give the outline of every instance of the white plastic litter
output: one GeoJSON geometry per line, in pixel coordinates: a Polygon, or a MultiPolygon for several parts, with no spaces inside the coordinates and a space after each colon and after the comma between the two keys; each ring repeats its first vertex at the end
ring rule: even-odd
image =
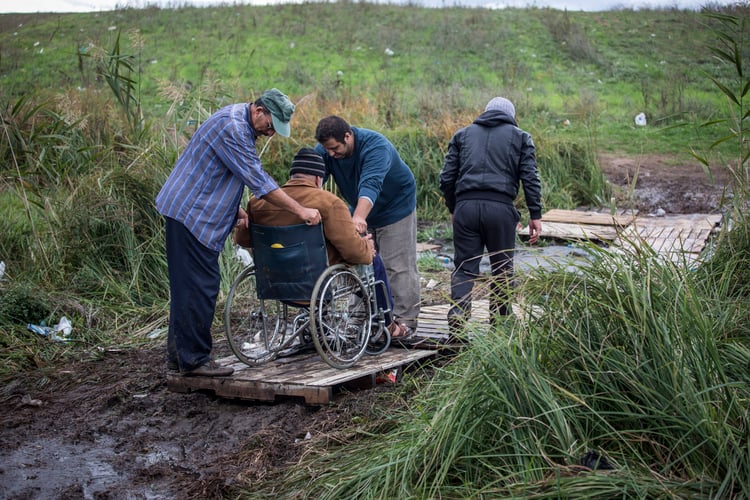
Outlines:
{"type": "Polygon", "coordinates": [[[0,280],[2,280],[5,270],[6,266],[7,265],[3,262],[5,261],[0,261],[0,280]]]}
{"type": "Polygon", "coordinates": [[[157,328],[155,329],[147,335],[147,338],[151,339],[155,339],[160,337],[167,333],[168,329],[167,327],[160,327],[162,328],[157,328]]]}
{"type": "Polygon", "coordinates": [[[42,336],[48,337],[57,342],[67,342],[72,340],[68,338],[72,329],[72,327],[67,319],[64,316],[59,324],[52,327],[46,326],[43,321],[41,325],[27,324],[27,329],[42,336]],[[58,328],[63,321],[63,318],[68,324],[63,324],[58,331],[58,328]],[[61,334],[57,335],[59,331],[61,334]],[[65,332],[67,329],[67,335],[65,332]]]}
{"type": "Polygon", "coordinates": [[[646,115],[643,113],[639,113],[639,114],[635,116],[635,124],[638,126],[646,126],[647,124],[646,115]]]}
{"type": "Polygon", "coordinates": [[[58,324],[54,326],[54,332],[65,338],[69,337],[72,331],[72,325],[66,316],[62,316],[58,324]]]}
{"type": "Polygon", "coordinates": [[[236,257],[241,261],[243,265],[247,267],[253,264],[253,259],[251,255],[248,250],[240,246],[237,246],[236,251],[236,257]]]}

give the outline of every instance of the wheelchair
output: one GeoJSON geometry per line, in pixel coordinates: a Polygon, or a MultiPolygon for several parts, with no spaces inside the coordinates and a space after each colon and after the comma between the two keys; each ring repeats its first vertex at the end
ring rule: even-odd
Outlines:
{"type": "Polygon", "coordinates": [[[248,365],[259,365],[280,357],[314,349],[329,366],[338,369],[350,368],[364,355],[377,355],[389,348],[391,337],[385,322],[390,311],[384,282],[375,278],[372,265],[328,264],[325,241],[321,225],[266,226],[251,224],[253,263],[242,270],[231,285],[224,311],[225,332],[232,350],[239,360],[248,365]]]}

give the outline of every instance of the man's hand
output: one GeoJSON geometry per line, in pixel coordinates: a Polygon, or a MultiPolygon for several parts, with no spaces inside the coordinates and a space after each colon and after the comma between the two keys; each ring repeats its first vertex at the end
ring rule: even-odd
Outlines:
{"type": "Polygon", "coordinates": [[[300,216],[304,220],[307,225],[315,225],[321,223],[321,217],[320,213],[317,209],[307,208],[303,207],[303,210],[300,216]]]}
{"type": "Polygon", "coordinates": [[[361,217],[360,217],[355,214],[356,215],[353,215],[352,219],[355,225],[355,227],[358,233],[363,234],[367,232],[367,223],[365,219],[361,217]]]}
{"type": "Polygon", "coordinates": [[[249,217],[247,213],[244,209],[240,207],[238,210],[236,227],[237,226],[238,227],[248,228],[249,226],[249,217]]]}
{"type": "Polygon", "coordinates": [[[541,233],[542,229],[541,219],[534,219],[529,221],[529,244],[535,244],[538,240],[541,233]]]}
{"type": "Polygon", "coordinates": [[[370,252],[370,255],[374,258],[376,254],[375,246],[374,245],[374,241],[372,238],[372,234],[366,233],[362,234],[362,238],[366,240],[368,248],[370,252]]]}

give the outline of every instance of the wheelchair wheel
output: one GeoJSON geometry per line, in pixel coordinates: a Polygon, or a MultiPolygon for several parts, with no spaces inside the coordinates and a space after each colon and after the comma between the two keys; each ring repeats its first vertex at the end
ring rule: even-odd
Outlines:
{"type": "Polygon", "coordinates": [[[373,329],[367,343],[365,351],[367,355],[373,356],[381,354],[387,350],[390,346],[391,340],[391,336],[388,330],[385,326],[381,327],[373,325],[373,329]]]}
{"type": "Polygon", "coordinates": [[[328,267],[316,282],[310,304],[312,336],[317,352],[326,363],[335,368],[341,369],[350,367],[362,356],[366,349],[372,324],[371,306],[367,289],[358,275],[343,264],[328,267]]]}
{"type": "Polygon", "coordinates": [[[227,299],[224,312],[225,332],[232,350],[239,360],[248,365],[255,365],[264,363],[274,358],[284,341],[286,334],[286,305],[274,300],[260,300],[257,295],[255,270],[252,266],[246,268],[240,273],[231,286],[227,299]]]}

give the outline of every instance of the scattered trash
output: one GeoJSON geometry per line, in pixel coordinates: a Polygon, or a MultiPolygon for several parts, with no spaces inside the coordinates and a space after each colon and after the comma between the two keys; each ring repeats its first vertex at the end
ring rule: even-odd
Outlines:
{"type": "Polygon", "coordinates": [[[656,211],[648,214],[649,217],[663,217],[666,215],[666,211],[663,209],[659,207],[656,211]]]}
{"type": "Polygon", "coordinates": [[[30,398],[32,397],[27,394],[22,397],[21,401],[21,405],[24,406],[29,406],[40,407],[44,404],[41,400],[30,398]]]}
{"type": "Polygon", "coordinates": [[[168,327],[160,327],[162,328],[157,328],[145,336],[149,339],[154,339],[158,338],[162,336],[168,331],[168,327]]]}
{"type": "Polygon", "coordinates": [[[569,119],[566,119],[562,121],[562,125],[566,127],[570,126],[571,123],[569,119]]]}
{"type": "Polygon", "coordinates": [[[390,384],[394,384],[397,382],[398,374],[398,369],[391,369],[393,370],[384,371],[377,374],[376,379],[376,384],[384,384],[382,383],[390,384]]]}
{"type": "Polygon", "coordinates": [[[438,254],[438,258],[441,263],[444,267],[448,267],[452,265],[453,259],[451,256],[444,254],[438,254]]]}
{"type": "Polygon", "coordinates": [[[48,337],[57,342],[66,342],[70,341],[69,337],[72,331],[72,326],[69,320],[64,315],[60,320],[60,322],[52,327],[46,326],[44,322],[39,325],[31,324],[27,324],[27,329],[42,336],[48,337]]]}
{"type": "Polygon", "coordinates": [[[72,331],[72,325],[66,316],[62,316],[58,324],[54,326],[54,331],[59,332],[62,337],[69,337],[72,331]]]}
{"type": "Polygon", "coordinates": [[[635,116],[635,124],[638,126],[646,126],[647,124],[646,115],[643,113],[639,113],[639,114],[635,116]]]}
{"type": "Polygon", "coordinates": [[[236,256],[242,263],[245,267],[249,266],[253,264],[253,258],[248,250],[238,245],[236,249],[236,256]]]}
{"type": "Polygon", "coordinates": [[[384,52],[387,56],[392,56],[394,55],[394,51],[389,48],[386,48],[384,52]]]}
{"type": "Polygon", "coordinates": [[[432,279],[430,279],[426,285],[426,289],[429,290],[430,290],[434,289],[437,285],[438,284],[436,280],[432,279]]]}
{"type": "Polygon", "coordinates": [[[0,261],[0,280],[4,279],[3,278],[6,266],[7,265],[3,262],[5,261],[0,261]]]}
{"type": "Polygon", "coordinates": [[[606,457],[598,452],[591,450],[589,450],[581,457],[580,462],[581,465],[588,468],[592,470],[614,470],[615,468],[609,461],[606,457]]]}
{"type": "Polygon", "coordinates": [[[307,432],[304,437],[305,438],[299,439],[301,438],[296,438],[294,442],[297,443],[303,440],[310,440],[312,437],[310,432],[307,432]]]}

